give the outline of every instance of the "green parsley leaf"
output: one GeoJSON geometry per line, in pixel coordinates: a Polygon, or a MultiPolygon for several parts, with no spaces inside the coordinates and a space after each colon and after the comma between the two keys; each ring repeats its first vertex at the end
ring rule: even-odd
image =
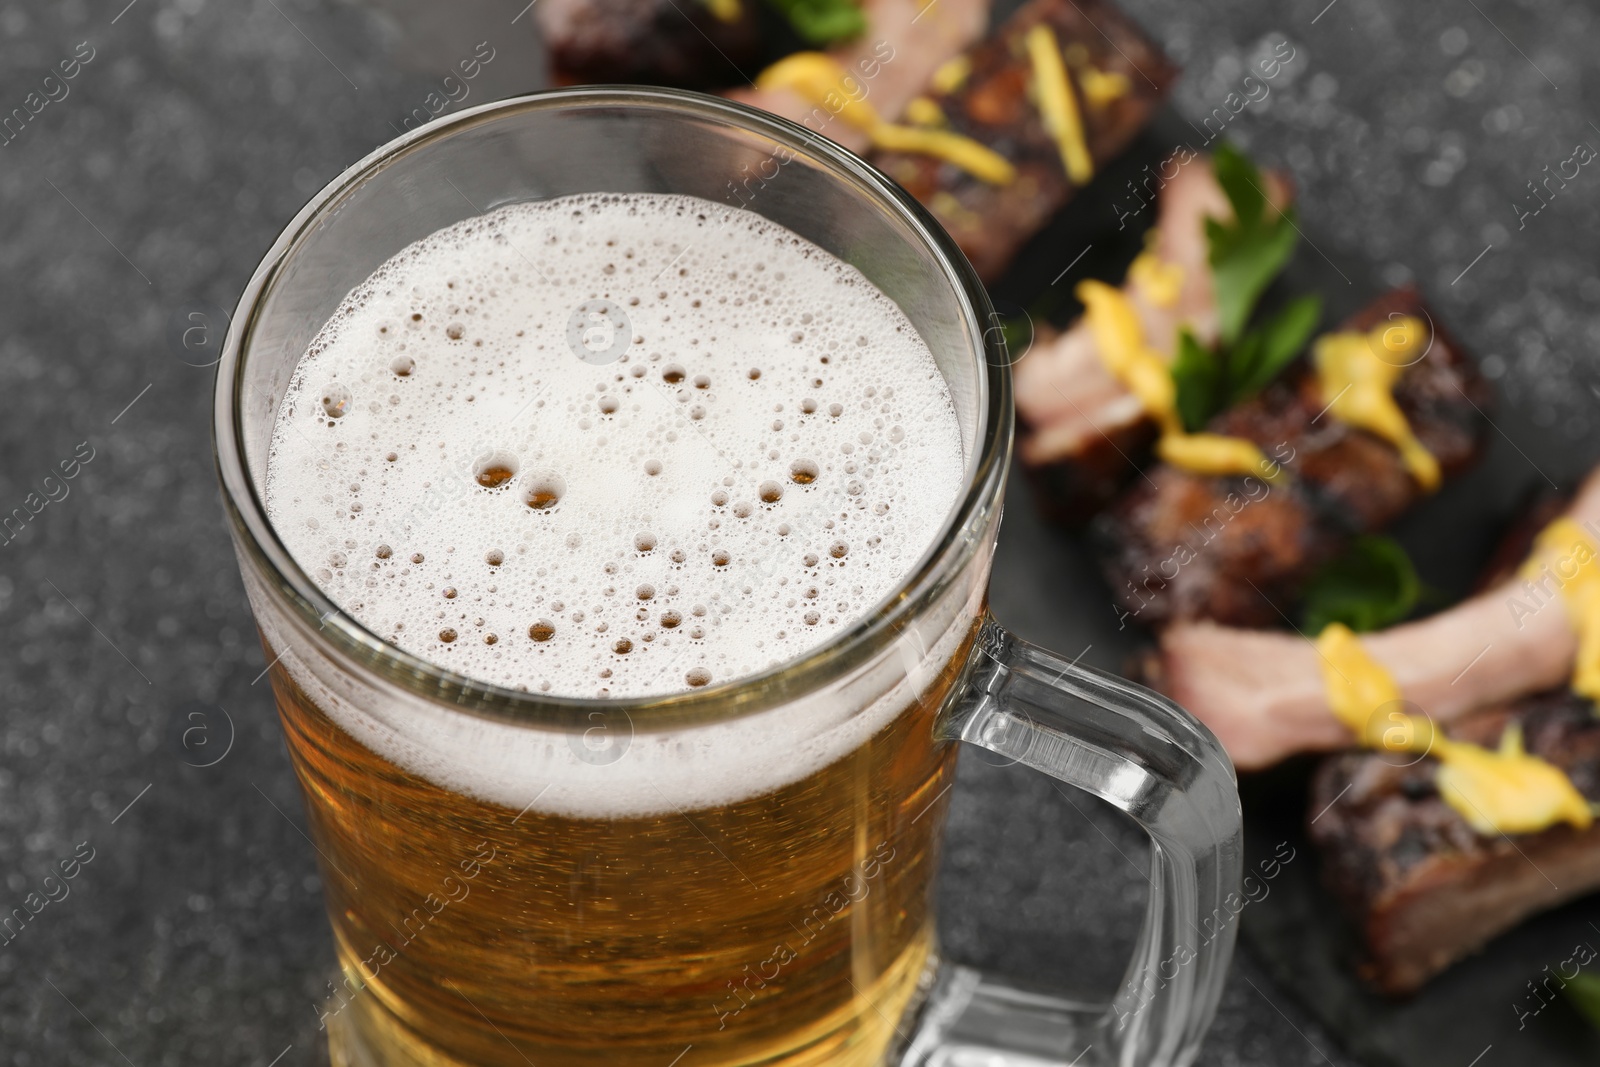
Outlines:
{"type": "Polygon", "coordinates": [[[1272,224],[1261,224],[1248,228],[1225,226],[1214,219],[1206,219],[1206,231],[1211,242],[1210,259],[1219,315],[1221,340],[1224,345],[1231,345],[1238,339],[1263,292],[1288,261],[1299,236],[1293,225],[1294,209],[1289,209],[1272,224]]]}
{"type": "Polygon", "coordinates": [[[1202,346],[1187,329],[1180,332],[1178,351],[1170,370],[1176,389],[1176,408],[1186,430],[1198,433],[1218,413],[1249,398],[1270,383],[1303,350],[1320,321],[1321,301],[1316,295],[1296,299],[1265,324],[1244,334],[1232,348],[1216,354],[1202,346]]]}
{"type": "Polygon", "coordinates": [[[1316,635],[1329,623],[1342,622],[1356,632],[1368,632],[1399,622],[1413,611],[1421,592],[1421,583],[1406,552],[1393,538],[1379,535],[1365,535],[1355,539],[1345,554],[1323,566],[1313,577],[1307,588],[1303,610],[1303,627],[1306,633],[1316,635]]]}
{"type": "Polygon", "coordinates": [[[1185,429],[1190,432],[1199,432],[1222,407],[1224,394],[1223,362],[1200,343],[1187,328],[1179,333],[1178,351],[1170,369],[1175,388],[1175,406],[1185,429]]]}
{"type": "Polygon", "coordinates": [[[1261,327],[1246,334],[1235,348],[1228,362],[1229,404],[1235,404],[1258,392],[1275,379],[1292,360],[1304,349],[1320,322],[1322,306],[1320,297],[1313,295],[1295,299],[1261,327]]]}
{"type": "Polygon", "coordinates": [[[1230,224],[1207,218],[1205,225],[1220,323],[1222,346],[1231,347],[1240,337],[1264,290],[1285,266],[1299,237],[1292,208],[1268,219],[1264,180],[1256,167],[1239,152],[1223,142],[1213,154],[1213,170],[1231,204],[1235,217],[1230,224]]]}
{"type": "Polygon", "coordinates": [[[1228,142],[1222,141],[1214,152],[1212,160],[1214,175],[1230,201],[1239,224],[1250,228],[1258,223],[1266,207],[1266,197],[1260,173],[1251,161],[1228,142]]]}
{"type": "Polygon", "coordinates": [[[1574,978],[1566,980],[1563,992],[1569,1000],[1595,1028],[1600,1028],[1600,976],[1580,971],[1574,978]]]}
{"type": "Polygon", "coordinates": [[[859,5],[853,0],[766,0],[768,5],[785,17],[800,37],[813,46],[824,46],[858,36],[865,31],[867,23],[859,5]]]}

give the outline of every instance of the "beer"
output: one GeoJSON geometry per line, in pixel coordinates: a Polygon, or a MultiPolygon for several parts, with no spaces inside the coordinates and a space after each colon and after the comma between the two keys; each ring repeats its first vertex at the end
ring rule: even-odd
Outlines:
{"type": "MultiPolygon", "coordinates": [[[[498,209],[413,244],[353,291],[304,354],[278,411],[264,497],[278,536],[341,609],[392,644],[457,675],[529,694],[623,700],[738,683],[823,648],[897,590],[933,542],[964,485],[964,457],[952,399],[929,351],[901,311],[853,268],[761,217],[680,195],[588,195],[498,209]]],[[[322,860],[343,978],[316,1009],[350,1062],[407,1065],[875,1064],[885,1055],[933,957],[930,888],[954,750],[934,743],[933,721],[964,663],[976,609],[826,692],[728,721],[665,730],[599,709],[589,732],[491,721],[348,679],[262,622],[279,708],[322,860]]]]}

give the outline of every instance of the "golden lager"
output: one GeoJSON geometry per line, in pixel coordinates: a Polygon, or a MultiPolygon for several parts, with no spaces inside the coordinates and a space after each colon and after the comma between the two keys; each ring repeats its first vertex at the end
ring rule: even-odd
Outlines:
{"type": "MultiPolygon", "coordinates": [[[[780,228],[690,197],[581,197],[515,206],[433,235],[395,258],[348,298],[303,358],[278,415],[266,505],[289,548],[342,608],[399,647],[481,681],[562,696],[637,698],[752,676],[822,646],[893,590],[930,543],[962,487],[962,450],[951,401],[931,355],[896,307],[850,268],[780,228]]],[[[300,658],[268,642],[280,707],[322,852],[344,980],[318,1009],[325,1023],[354,1029],[382,1064],[575,1064],[670,1064],[875,1064],[887,1050],[931,954],[930,888],[952,751],[935,744],[934,718],[954,680],[957,648],[921,662],[922,691],[852,707],[842,692],[825,713],[798,705],[772,719],[761,739],[649,738],[633,719],[566,737],[525,733],[492,747],[526,751],[522,768],[482,771],[469,752],[443,770],[403,744],[372,740],[334,685],[321,707],[300,658]],[[694,779],[670,746],[701,749],[694,779]],[[805,720],[847,722],[844,732],[817,737],[805,720]],[[550,790],[529,792],[552,759],[550,790]]]]}
{"type": "Polygon", "coordinates": [[[680,1055],[693,1064],[874,1065],[890,1045],[932,951],[931,888],[955,748],[933,743],[933,715],[953,681],[948,671],[924,697],[847,756],[787,786],[718,807],[612,819],[587,819],[488,804],[442,788],[372,753],[323,714],[279,665],[272,675],[294,763],[308,794],[344,976],[317,1010],[331,1029],[355,1028],[381,1064],[574,1065],[599,1062],[664,1067],[680,1055]]]}

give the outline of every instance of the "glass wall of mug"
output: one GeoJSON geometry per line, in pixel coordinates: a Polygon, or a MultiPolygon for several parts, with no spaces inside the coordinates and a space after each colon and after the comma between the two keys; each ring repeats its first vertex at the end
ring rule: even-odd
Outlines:
{"type": "Polygon", "coordinates": [[[935,958],[931,893],[955,747],[936,738],[937,716],[959,684],[980,621],[1011,423],[1004,362],[985,355],[981,288],[927,217],[870,168],[800,130],[711,99],[654,91],[577,90],[491,105],[436,124],[381,150],[324,191],[285,232],[242,300],[218,380],[218,448],[234,536],[319,855],[342,974],[316,1009],[343,1063],[392,1065],[635,1064],[665,1067],[685,1055],[702,1064],[876,1064],[900,1041],[935,958]],[[967,485],[943,532],[900,591],[820,650],[782,668],[669,698],[629,701],[536,698],[456,677],[381,641],[323,596],[267,523],[259,496],[277,410],[298,357],[347,292],[403,247],[441,228],[507,203],[597,191],[683,193],[767,217],[856,267],[902,308],[929,347],[949,385],[966,453],[967,485]]]}

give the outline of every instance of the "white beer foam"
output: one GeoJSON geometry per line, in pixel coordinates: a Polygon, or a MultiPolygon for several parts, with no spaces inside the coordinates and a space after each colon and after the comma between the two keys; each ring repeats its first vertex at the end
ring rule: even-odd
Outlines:
{"type": "Polygon", "coordinates": [[[720,807],[770,793],[815,774],[857,750],[916,702],[930,700],[932,686],[959,650],[981,608],[986,567],[978,567],[965,588],[954,590],[897,638],[880,656],[838,683],[774,708],[711,725],[657,732],[619,712],[597,713],[587,734],[505,724],[441,707],[384,682],[376,689],[347,668],[327,660],[318,644],[292,640],[269,615],[262,615],[263,629],[273,649],[289,649],[280,662],[307,696],[354,739],[396,765],[448,790],[509,809],[593,819],[641,818],[720,807]]]}
{"type": "Polygon", "coordinates": [[[616,698],[665,693],[753,674],[818,648],[894,591],[932,542],[963,486],[964,456],[954,408],[931,354],[903,313],[856,270],[760,216],[691,197],[601,194],[510,206],[446,229],[402,251],[350,294],[301,359],[275,424],[265,495],[268,514],[290,551],[341,609],[407,652],[471,678],[536,693],[616,698]]]}

